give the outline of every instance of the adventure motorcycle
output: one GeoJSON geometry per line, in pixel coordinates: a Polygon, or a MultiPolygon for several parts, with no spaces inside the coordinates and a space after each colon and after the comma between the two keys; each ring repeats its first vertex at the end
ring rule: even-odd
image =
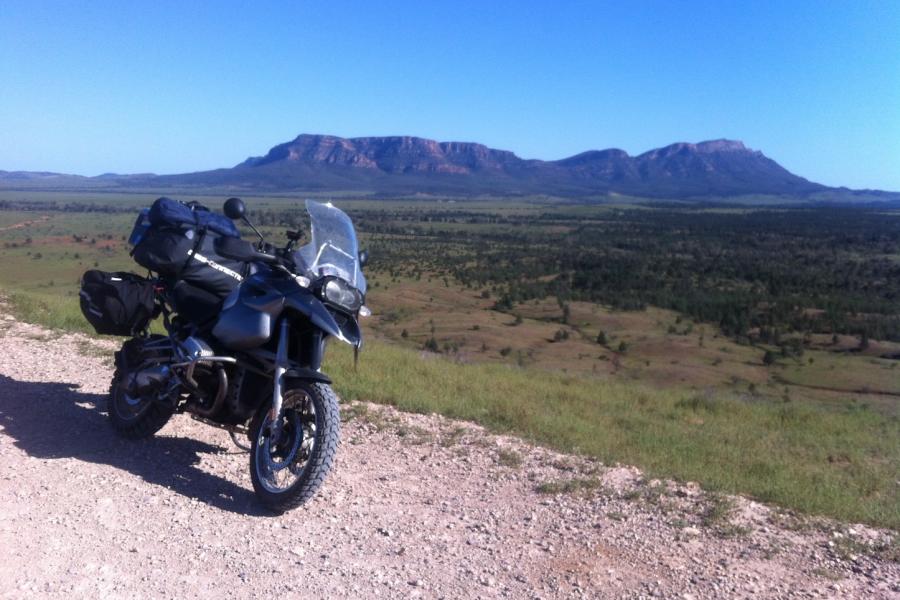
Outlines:
{"type": "Polygon", "coordinates": [[[242,240],[232,222],[199,206],[162,198],[141,213],[132,235],[134,260],[157,274],[145,279],[131,274],[90,271],[84,275],[81,294],[83,312],[99,332],[132,336],[116,354],[116,366],[108,402],[109,417],[116,430],[129,439],[153,436],[175,412],[188,412],[199,421],[228,430],[236,444],[241,445],[239,435],[249,435],[250,473],[256,494],[264,505],[277,513],[294,508],[313,496],[332,467],[339,439],[340,420],[337,400],[327,376],[320,371],[327,340],[334,338],[360,349],[362,341],[358,318],[369,314],[365,305],[366,281],[361,270],[368,256],[359,251],[356,234],[349,216],[330,204],[306,201],[311,227],[311,242],[298,249],[293,248],[302,236],[290,231],[284,248],[273,248],[247,219],[243,202],[235,197],[226,201],[224,211],[229,220],[243,220],[259,237],[257,244],[242,240]],[[161,313],[167,335],[149,334],[149,322],[161,313]]]}

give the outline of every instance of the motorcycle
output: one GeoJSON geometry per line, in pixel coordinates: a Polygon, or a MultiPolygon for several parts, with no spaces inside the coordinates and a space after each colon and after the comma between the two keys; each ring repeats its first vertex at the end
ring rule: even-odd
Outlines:
{"type": "Polygon", "coordinates": [[[223,207],[228,219],[245,222],[259,238],[255,243],[235,237],[217,237],[213,243],[215,254],[243,266],[243,276],[192,249],[191,257],[220,274],[228,272],[240,282],[223,300],[197,289],[185,294],[185,282],[176,277],[157,277],[147,280],[154,288],[156,310],[162,315],[166,335],[143,332],[126,341],[116,355],[116,366],[108,402],[108,414],[114,428],[128,439],[148,438],[162,428],[174,413],[188,412],[198,421],[228,430],[236,444],[249,451],[251,479],[255,493],[264,506],[277,513],[297,507],[315,494],[332,468],[339,441],[340,427],[338,400],[321,366],[327,343],[331,338],[352,345],[356,354],[363,343],[358,318],[369,314],[365,305],[366,281],[362,271],[368,253],[359,251],[356,233],[348,215],[330,204],[306,201],[311,227],[311,242],[295,250],[303,235],[289,231],[286,246],[279,248],[270,245],[247,218],[243,201],[231,197],[223,207]],[[240,436],[249,436],[249,447],[240,436]]]}

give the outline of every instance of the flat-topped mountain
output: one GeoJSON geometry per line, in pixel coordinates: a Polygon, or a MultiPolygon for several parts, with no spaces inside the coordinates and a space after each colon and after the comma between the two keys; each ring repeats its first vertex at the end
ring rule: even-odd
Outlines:
{"type": "Polygon", "coordinates": [[[258,167],[281,162],[332,165],[381,170],[386,173],[402,173],[415,172],[469,174],[479,171],[501,170],[523,162],[511,152],[491,149],[481,144],[456,142],[440,142],[414,137],[372,137],[348,139],[329,136],[304,134],[291,141],[274,147],[264,157],[250,158],[237,167],[258,167]]]}
{"type": "Polygon", "coordinates": [[[265,155],[246,159],[234,167],[175,175],[126,175],[106,174],[91,178],[43,173],[0,173],[0,181],[4,186],[111,187],[155,189],[220,189],[238,193],[322,192],[364,194],[375,196],[422,195],[469,196],[512,196],[541,195],[590,199],[615,194],[664,199],[677,199],[765,195],[803,197],[833,192],[849,198],[862,194],[868,199],[897,199],[899,195],[885,192],[856,193],[842,188],[829,188],[793,174],[761,152],[747,148],[742,142],[722,139],[695,143],[676,143],[633,156],[620,149],[591,150],[563,159],[551,161],[521,158],[512,152],[469,142],[443,142],[408,136],[344,138],[327,135],[302,134],[290,141],[272,147],[265,155]]]}
{"type": "Polygon", "coordinates": [[[231,169],[164,177],[174,183],[233,185],[275,189],[365,191],[381,194],[484,194],[586,196],[614,193],[653,197],[680,197],[757,194],[778,194],[803,195],[827,189],[791,173],[759,152],[746,148],[741,142],[726,140],[674,144],[633,157],[618,149],[588,151],[562,160],[548,161],[521,158],[513,153],[470,142],[443,142],[407,136],[348,138],[303,134],[291,141],[275,146],[265,156],[251,157],[231,169]]]}

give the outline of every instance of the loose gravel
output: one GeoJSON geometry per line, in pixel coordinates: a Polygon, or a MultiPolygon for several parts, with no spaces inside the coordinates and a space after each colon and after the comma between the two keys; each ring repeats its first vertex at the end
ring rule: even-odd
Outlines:
{"type": "Polygon", "coordinates": [[[178,414],[155,438],[135,443],[117,438],[102,411],[111,373],[112,343],[48,331],[0,314],[0,598],[261,598],[265,597],[362,598],[900,598],[900,552],[890,532],[793,515],[741,498],[708,494],[694,484],[647,480],[639,470],[557,453],[434,415],[413,415],[368,403],[343,404],[343,439],[335,469],[318,495],[305,506],[281,516],[268,515],[253,499],[247,455],[231,444],[228,434],[178,414]]]}

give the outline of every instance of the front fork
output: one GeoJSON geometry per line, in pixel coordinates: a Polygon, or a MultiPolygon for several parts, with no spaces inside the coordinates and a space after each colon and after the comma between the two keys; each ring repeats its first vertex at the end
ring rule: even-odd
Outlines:
{"type": "Polygon", "coordinates": [[[279,337],[277,349],[274,374],[272,403],[269,415],[270,429],[270,435],[272,440],[279,440],[282,428],[283,384],[283,377],[289,365],[287,356],[290,326],[287,318],[282,318],[279,327],[279,337]]]}

